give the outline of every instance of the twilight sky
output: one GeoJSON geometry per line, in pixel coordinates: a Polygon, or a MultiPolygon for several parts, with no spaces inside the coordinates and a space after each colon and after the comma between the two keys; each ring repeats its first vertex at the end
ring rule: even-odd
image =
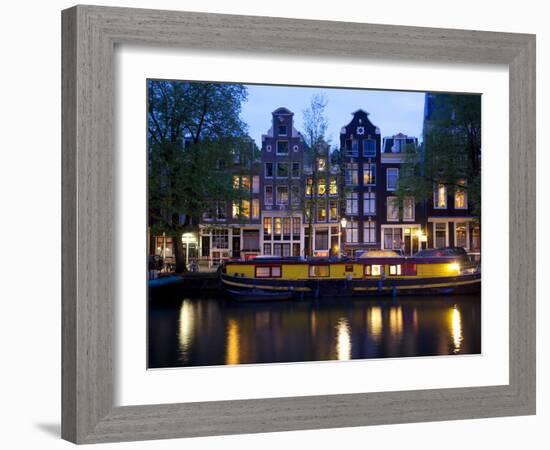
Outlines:
{"type": "Polygon", "coordinates": [[[308,107],[312,96],[318,93],[324,93],[328,102],[325,112],[328,122],[327,138],[331,141],[331,146],[339,146],[339,136],[341,127],[347,125],[352,119],[351,113],[361,108],[370,113],[369,118],[374,125],[379,127],[382,137],[390,136],[401,132],[407,135],[418,137],[421,142],[422,125],[424,102],[424,93],[416,92],[384,91],[357,89],[321,88],[313,87],[297,87],[246,85],[248,89],[248,100],[243,105],[241,117],[249,125],[249,133],[261,149],[261,135],[266,133],[271,125],[271,113],[279,107],[285,107],[294,112],[295,127],[303,133],[303,110],[308,107]]]}

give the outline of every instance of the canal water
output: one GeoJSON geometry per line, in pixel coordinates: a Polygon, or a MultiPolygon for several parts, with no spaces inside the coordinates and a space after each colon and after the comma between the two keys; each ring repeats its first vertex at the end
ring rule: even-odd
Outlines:
{"type": "Polygon", "coordinates": [[[151,299],[149,303],[148,344],[148,364],[150,368],[314,361],[466,354],[479,354],[481,350],[481,304],[479,295],[451,296],[409,297],[370,299],[345,299],[243,304],[223,298],[191,298],[151,299]]]}

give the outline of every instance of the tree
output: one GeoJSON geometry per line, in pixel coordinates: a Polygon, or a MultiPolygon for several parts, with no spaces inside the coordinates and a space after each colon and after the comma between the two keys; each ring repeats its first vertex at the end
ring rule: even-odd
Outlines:
{"type": "Polygon", "coordinates": [[[303,111],[304,129],[304,138],[307,146],[306,153],[311,164],[311,177],[312,183],[307,187],[312,190],[308,200],[307,191],[306,194],[305,212],[308,223],[309,236],[307,252],[308,256],[312,256],[313,252],[313,224],[315,212],[318,204],[319,162],[320,157],[325,157],[328,165],[329,153],[329,147],[328,143],[325,139],[325,135],[328,127],[328,121],[324,115],[324,112],[328,102],[323,94],[317,94],[311,98],[309,107],[303,111]]]}
{"type": "Polygon", "coordinates": [[[240,119],[241,104],[246,100],[246,88],[240,84],[200,83],[157,80],[149,80],[148,85],[148,198],[149,224],[154,233],[164,233],[175,238],[176,272],[185,270],[181,237],[182,233],[196,228],[203,213],[209,211],[215,202],[230,202],[239,192],[232,189],[232,174],[221,167],[232,161],[233,152],[240,150],[247,140],[246,126],[240,119]]]}
{"type": "Polygon", "coordinates": [[[424,123],[424,140],[420,146],[408,145],[405,150],[406,156],[400,172],[399,185],[396,193],[401,206],[405,197],[413,196],[417,202],[433,199],[434,188],[440,185],[446,186],[449,193],[461,190],[467,192],[468,200],[475,215],[480,216],[481,206],[481,99],[479,95],[431,94],[431,113],[424,123]]]}

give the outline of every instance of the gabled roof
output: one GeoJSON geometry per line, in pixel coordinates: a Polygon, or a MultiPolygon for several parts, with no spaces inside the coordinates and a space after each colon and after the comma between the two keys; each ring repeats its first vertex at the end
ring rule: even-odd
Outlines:
{"type": "Polygon", "coordinates": [[[293,115],[294,113],[288,109],[284,107],[280,107],[273,111],[272,114],[283,115],[293,115]]]}

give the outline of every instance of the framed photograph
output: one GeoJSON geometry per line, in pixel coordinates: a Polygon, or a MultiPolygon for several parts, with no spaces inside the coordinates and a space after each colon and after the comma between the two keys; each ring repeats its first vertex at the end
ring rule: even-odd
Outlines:
{"type": "Polygon", "coordinates": [[[62,436],[75,444],[263,432],[535,414],[535,39],[534,35],[87,6],[76,6],[62,12],[63,149],[63,305],[62,436]]]}

